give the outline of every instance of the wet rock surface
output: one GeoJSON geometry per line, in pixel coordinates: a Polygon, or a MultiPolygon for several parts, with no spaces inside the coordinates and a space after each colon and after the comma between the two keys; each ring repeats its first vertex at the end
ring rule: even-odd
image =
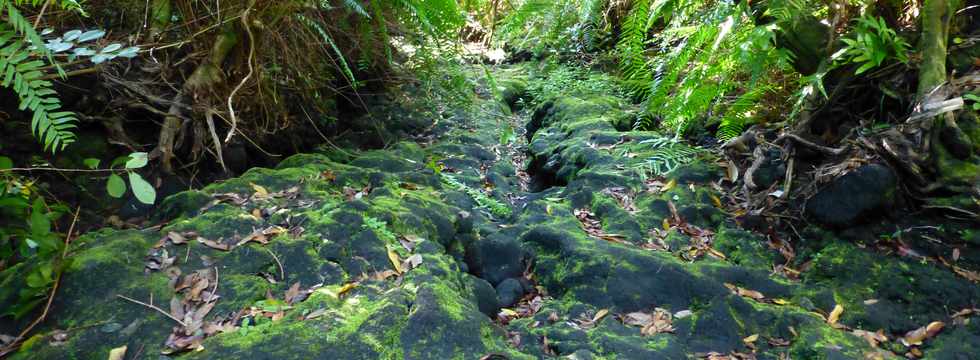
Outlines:
{"type": "Polygon", "coordinates": [[[866,165],[838,178],[821,190],[806,203],[806,212],[814,221],[827,226],[842,228],[874,221],[880,219],[883,214],[887,213],[889,207],[894,204],[897,191],[897,179],[890,169],[880,164],[866,165]]]}
{"type": "MultiPolygon", "coordinates": [[[[977,351],[980,335],[976,320],[956,312],[979,306],[980,288],[959,273],[915,257],[882,252],[815,226],[800,230],[807,243],[796,250],[806,264],[789,263],[769,235],[740,229],[721,202],[722,189],[716,185],[724,173],[711,158],[700,158],[661,177],[647,178],[641,166],[654,150],[644,141],[657,134],[616,130],[627,102],[604,93],[560,96],[522,114],[510,114],[490,99],[481,100],[478,111],[452,119],[453,127],[427,148],[411,142],[348,157],[327,153],[296,155],[273,169],[253,169],[239,178],[169,197],[159,211],[160,227],[123,230],[106,229],[83,236],[71,245],[75,260],[64,275],[64,285],[38,335],[29,339],[15,359],[104,359],[112,348],[127,346],[132,359],[532,359],[698,359],[713,354],[742,354],[762,359],[843,359],[896,358],[914,349],[927,358],[959,358],[977,351]],[[940,320],[946,329],[921,344],[901,344],[906,333],[940,320]],[[498,134],[503,124],[529,131],[515,143],[501,144],[498,134]],[[890,340],[873,346],[859,331],[879,331],[890,340]],[[509,124],[485,120],[490,117],[508,119],[509,124]]],[[[878,165],[868,165],[835,181],[809,202],[807,213],[828,226],[847,226],[889,203],[896,179],[878,165]]],[[[512,105],[527,94],[525,69],[497,69],[498,82],[508,84],[504,100],[512,105]]],[[[965,272],[978,259],[964,249],[959,268],[965,272]]],[[[921,251],[931,250],[906,234],[907,245],[921,251]]],[[[971,242],[976,231],[960,235],[971,242]]]]}

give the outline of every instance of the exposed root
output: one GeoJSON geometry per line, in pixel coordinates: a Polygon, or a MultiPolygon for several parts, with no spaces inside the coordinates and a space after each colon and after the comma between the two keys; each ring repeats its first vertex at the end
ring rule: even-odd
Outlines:
{"type": "MultiPolygon", "coordinates": [[[[237,129],[237,118],[232,103],[233,99],[237,93],[250,79],[253,75],[254,71],[254,66],[253,66],[255,46],[254,38],[248,21],[248,16],[250,12],[255,4],[255,0],[251,0],[248,7],[242,12],[241,22],[249,37],[249,54],[247,61],[249,70],[247,74],[233,90],[227,98],[227,104],[230,116],[231,126],[223,142],[228,144],[237,129]]],[[[209,122],[209,124],[213,128],[213,124],[209,122]]],[[[220,147],[220,144],[216,144],[216,147],[220,147]]],[[[226,170],[222,161],[222,167],[226,170]]],[[[216,135],[214,140],[217,142],[216,135]]]]}
{"type": "Polygon", "coordinates": [[[828,155],[835,156],[839,156],[845,153],[849,150],[850,146],[846,145],[840,148],[833,148],[820,145],[805,139],[795,134],[788,133],[782,135],[773,142],[780,143],[787,139],[792,140],[796,143],[807,147],[828,155]]]}

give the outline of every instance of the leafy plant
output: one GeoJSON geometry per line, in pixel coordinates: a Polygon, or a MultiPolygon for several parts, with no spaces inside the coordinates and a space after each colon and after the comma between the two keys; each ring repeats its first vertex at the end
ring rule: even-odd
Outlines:
{"type": "Polygon", "coordinates": [[[755,121],[754,116],[763,105],[759,102],[768,93],[779,89],[767,84],[789,64],[789,54],[773,46],[778,28],[774,25],[758,26],[744,14],[747,10],[744,4],[717,3],[694,0],[657,0],[635,2],[623,24],[624,34],[617,47],[620,68],[633,95],[643,101],[645,109],[636,125],[638,129],[653,130],[657,128],[684,136],[693,129],[703,127],[707,121],[720,116],[720,124],[717,137],[723,140],[737,136],[751,123],[755,121]]]}
{"type": "MultiPolygon", "coordinates": [[[[98,50],[76,46],[83,43],[96,40],[104,36],[105,32],[101,30],[93,30],[84,32],[80,30],[71,30],[58,37],[45,40],[42,36],[52,34],[54,30],[48,29],[39,34],[35,31],[34,27],[21,13],[17,6],[28,4],[36,7],[42,2],[38,0],[0,0],[0,10],[8,15],[0,23],[0,85],[13,90],[19,97],[19,110],[32,112],[31,126],[32,133],[42,144],[45,150],[53,153],[63,149],[76,140],[74,132],[78,121],[74,113],[61,110],[61,103],[52,87],[46,64],[50,64],[60,76],[67,76],[52,55],[72,50],[67,61],[74,61],[81,57],[89,57],[92,62],[97,64],[119,57],[134,57],[139,48],[131,47],[125,48],[120,44],[111,44],[98,50]]],[[[58,3],[65,10],[82,12],[80,4],[73,0],[63,0],[58,3]]]]}
{"type": "Polygon", "coordinates": [[[594,94],[623,95],[624,91],[615,82],[610,76],[597,74],[578,67],[551,64],[544,70],[547,75],[529,82],[527,91],[530,96],[532,109],[555,98],[565,96],[573,96],[581,94],[594,94]]]}
{"type": "MultiPolygon", "coordinates": [[[[75,29],[64,33],[60,36],[46,39],[45,47],[53,54],[65,53],[71,50],[68,54],[68,62],[75,61],[81,58],[88,58],[94,64],[100,64],[114,59],[119,57],[128,58],[133,58],[138,54],[139,48],[135,46],[125,47],[119,43],[112,43],[105,46],[100,49],[93,49],[82,45],[99,39],[105,36],[106,32],[103,30],[95,30],[83,31],[79,29],[75,29]]],[[[49,28],[40,33],[41,36],[50,35],[54,33],[54,29],[49,28]]]]}
{"type": "MultiPolygon", "coordinates": [[[[136,172],[136,170],[145,167],[148,162],[148,154],[144,152],[137,152],[129,155],[115,159],[111,164],[110,168],[114,169],[118,168],[127,175],[131,189],[137,200],[145,204],[151,205],[155,203],[156,197],[156,193],[152,185],[136,172]]],[[[107,181],[106,186],[107,193],[111,196],[117,198],[121,198],[125,193],[127,188],[126,183],[121,176],[116,173],[111,173],[107,181]]],[[[97,169],[99,164],[98,159],[87,159],[86,165],[93,169],[97,169]]]]}
{"type": "Polygon", "coordinates": [[[44,146],[45,150],[60,151],[75,140],[73,129],[77,127],[77,119],[72,112],[60,111],[61,105],[56,93],[52,88],[52,83],[44,78],[43,67],[46,63],[36,57],[48,53],[37,49],[43,49],[29,44],[33,38],[39,44],[40,39],[33,29],[19,21],[26,21],[16,11],[12,4],[7,3],[8,13],[19,15],[8,17],[8,23],[0,23],[0,85],[10,88],[19,96],[19,110],[30,110],[33,114],[31,124],[32,133],[44,146]],[[25,35],[19,37],[18,33],[25,35]]]}
{"type": "Polygon", "coordinates": [[[363,228],[371,230],[375,232],[379,238],[388,242],[393,242],[397,240],[397,236],[390,230],[389,230],[386,222],[376,218],[368,216],[364,216],[364,221],[362,225],[363,228]]]}
{"type": "MultiPolygon", "coordinates": [[[[0,286],[0,300],[13,306],[0,312],[0,316],[12,316],[19,318],[41,303],[64,264],[59,261],[63,245],[61,237],[53,228],[53,223],[60,217],[69,212],[66,206],[57,203],[49,204],[41,194],[35,182],[11,172],[0,172],[0,253],[0,269],[12,268],[2,273],[16,278],[0,278],[0,283],[14,285],[10,281],[19,282],[22,286],[0,286]]],[[[14,167],[10,158],[0,156],[0,170],[8,170],[14,167]]]]}
{"type": "Polygon", "coordinates": [[[973,102],[972,107],[972,109],[976,111],[980,111],[980,96],[973,94],[967,94],[963,95],[963,99],[969,100],[973,102]]]}
{"type": "Polygon", "coordinates": [[[597,43],[599,38],[603,37],[603,30],[611,30],[611,25],[606,19],[605,5],[609,2],[602,0],[573,1],[569,0],[527,0],[518,3],[500,23],[499,30],[500,36],[495,39],[521,50],[529,51],[541,55],[548,53],[580,54],[588,50],[597,43]]]}
{"type": "Polygon", "coordinates": [[[640,144],[645,144],[650,146],[654,151],[644,164],[649,170],[652,175],[657,176],[663,175],[672,171],[681,165],[687,164],[693,162],[700,155],[706,152],[702,149],[697,147],[693,147],[680,142],[676,138],[662,137],[653,138],[641,141],[640,144]]]}
{"type": "Polygon", "coordinates": [[[494,216],[501,218],[511,217],[512,211],[510,207],[491,197],[479,190],[470,187],[460,181],[450,174],[444,173],[440,173],[442,181],[448,185],[453,189],[467,194],[481,207],[488,209],[494,216]]]}
{"type": "Polygon", "coordinates": [[[879,17],[862,16],[856,20],[852,35],[840,40],[847,45],[832,56],[833,59],[861,65],[855,70],[855,74],[860,74],[880,66],[888,60],[894,60],[904,63],[908,62],[908,52],[911,47],[908,43],[886,24],[883,18],[879,17]]]}

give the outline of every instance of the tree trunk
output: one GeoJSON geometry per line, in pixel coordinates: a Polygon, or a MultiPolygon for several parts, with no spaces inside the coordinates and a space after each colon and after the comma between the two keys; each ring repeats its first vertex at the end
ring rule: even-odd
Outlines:
{"type": "MultiPolygon", "coordinates": [[[[916,96],[923,105],[945,100],[949,95],[949,90],[943,87],[947,80],[946,60],[950,23],[959,4],[959,0],[925,0],[922,11],[922,36],[920,45],[922,60],[919,70],[919,82],[916,96]]],[[[959,128],[952,111],[939,115],[924,124],[928,135],[924,151],[929,157],[929,163],[935,172],[939,187],[954,190],[962,190],[964,184],[968,186],[977,176],[977,166],[970,159],[973,155],[973,145],[971,139],[959,128]]]]}
{"type": "Polygon", "coordinates": [[[919,71],[919,81],[917,94],[919,98],[924,100],[927,94],[946,82],[946,67],[947,41],[949,34],[950,21],[955,11],[958,0],[925,0],[922,11],[922,37],[920,47],[923,58],[919,71]]]}
{"type": "Polygon", "coordinates": [[[217,36],[207,59],[199,65],[183,85],[180,92],[174,98],[174,103],[169,110],[160,131],[158,146],[154,151],[154,155],[160,155],[163,170],[168,173],[173,173],[172,161],[174,157],[174,144],[182,124],[181,104],[187,100],[194,100],[212,90],[214,86],[220,83],[224,77],[221,67],[229,54],[239,41],[239,36],[233,25],[229,25],[217,36]]]}

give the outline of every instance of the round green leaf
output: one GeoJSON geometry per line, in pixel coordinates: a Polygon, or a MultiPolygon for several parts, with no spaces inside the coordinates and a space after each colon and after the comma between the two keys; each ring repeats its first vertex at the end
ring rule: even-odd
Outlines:
{"type": "Polygon", "coordinates": [[[135,152],[129,155],[129,159],[124,166],[128,169],[135,169],[144,167],[148,162],[148,154],[144,152],[135,152]]]}
{"type": "Polygon", "coordinates": [[[50,220],[47,216],[43,201],[39,198],[34,202],[30,217],[30,224],[31,232],[34,237],[41,237],[49,234],[51,226],[50,220]]]}
{"type": "Polygon", "coordinates": [[[145,204],[151,205],[155,203],[156,194],[155,190],[150,183],[149,183],[138,174],[134,172],[129,173],[130,186],[139,201],[145,204]]]}
{"type": "Polygon", "coordinates": [[[97,169],[99,166],[101,162],[99,159],[93,158],[87,158],[83,160],[83,164],[90,169],[97,169]]]}
{"type": "Polygon", "coordinates": [[[111,174],[107,182],[107,191],[109,195],[115,198],[120,198],[124,194],[126,190],[126,186],[124,180],[119,176],[115,174],[111,174]]]}
{"type": "Polygon", "coordinates": [[[65,41],[72,41],[76,39],[81,35],[82,35],[82,31],[80,30],[75,29],[64,33],[63,37],[65,41]]]}
{"type": "Polygon", "coordinates": [[[118,43],[114,43],[107,46],[100,51],[100,53],[105,54],[107,54],[115,51],[121,48],[122,48],[123,45],[118,43]]]}
{"type": "Polygon", "coordinates": [[[13,167],[13,161],[9,158],[10,157],[0,156],[0,169],[9,169],[13,167]]]}

